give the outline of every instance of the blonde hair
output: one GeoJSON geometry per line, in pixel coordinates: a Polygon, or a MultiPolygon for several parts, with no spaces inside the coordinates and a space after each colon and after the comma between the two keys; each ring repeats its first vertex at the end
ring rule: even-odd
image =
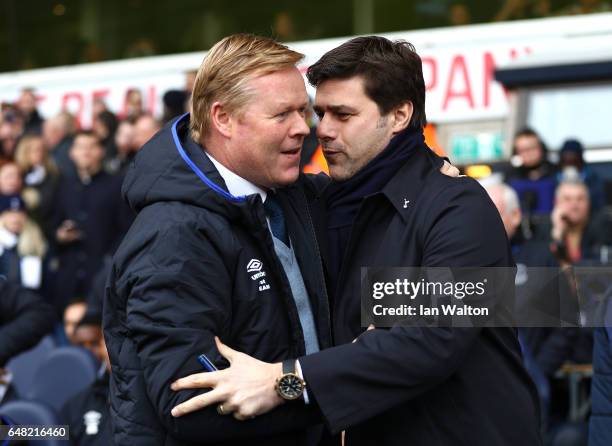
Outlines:
{"type": "Polygon", "coordinates": [[[251,97],[252,93],[246,88],[246,84],[255,77],[271,73],[295,66],[305,55],[294,51],[270,38],[246,34],[235,34],[225,38],[213,46],[204,59],[197,73],[192,94],[190,130],[192,138],[199,143],[210,128],[210,109],[214,102],[222,102],[226,110],[231,113],[243,107],[251,97]]]}
{"type": "MultiPolygon", "coordinates": [[[[35,256],[41,258],[43,258],[47,250],[47,245],[44,237],[38,225],[32,221],[29,217],[26,217],[23,229],[18,236],[17,252],[20,257],[29,256],[35,256]]],[[[0,215],[0,225],[4,226],[4,220],[0,215]]]]}
{"type": "MultiPolygon", "coordinates": [[[[37,135],[27,135],[22,138],[17,146],[15,153],[15,162],[20,168],[21,172],[26,173],[33,167],[30,162],[29,157],[30,151],[36,140],[38,140],[44,143],[42,137],[37,135]]],[[[46,171],[51,174],[57,174],[58,170],[55,164],[49,155],[48,150],[44,149],[43,163],[42,163],[46,171]]]]}

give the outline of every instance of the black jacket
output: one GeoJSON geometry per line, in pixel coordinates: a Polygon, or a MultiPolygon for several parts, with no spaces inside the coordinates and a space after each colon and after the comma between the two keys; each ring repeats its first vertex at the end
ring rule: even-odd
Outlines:
{"type": "MultiPolygon", "coordinates": [[[[203,371],[195,358],[203,352],[221,369],[225,362],[215,348],[213,336],[217,335],[229,346],[265,361],[274,362],[304,354],[305,348],[297,311],[282,266],[276,256],[260,196],[251,194],[244,199],[230,196],[222,179],[201,148],[187,136],[189,120],[182,118],[166,126],[138,154],[124,182],[124,194],[138,216],[115,255],[107,287],[104,309],[104,328],[113,371],[111,378],[111,410],[117,444],[133,446],[173,445],[190,443],[285,445],[303,444],[306,426],[312,425],[316,412],[299,404],[285,405],[280,409],[246,422],[238,422],[231,417],[218,415],[214,407],[174,419],[169,412],[175,405],[203,392],[197,390],[173,392],[169,386],[175,379],[203,371]],[[202,171],[202,178],[198,177],[179,153],[179,148],[202,171]]],[[[330,347],[329,313],[322,268],[304,193],[297,185],[278,192],[311,303],[321,348],[330,347]]]]}
{"type": "Polygon", "coordinates": [[[61,411],[61,423],[69,425],[70,439],[70,444],[74,446],[105,446],[112,445],[112,432],[109,408],[109,377],[107,373],[66,402],[61,411]]]}
{"type": "Polygon", "coordinates": [[[95,274],[101,268],[103,257],[114,252],[130,224],[132,217],[131,212],[121,199],[121,180],[101,171],[90,178],[90,182],[84,183],[76,176],[64,176],[59,186],[54,218],[53,235],[64,220],[74,220],[81,234],[81,239],[68,244],[57,244],[56,252],[59,263],[55,300],[57,310],[61,312],[69,301],[77,297],[84,297],[88,292],[95,274]]]}
{"type": "MultiPolygon", "coordinates": [[[[355,220],[334,296],[333,315],[334,344],[345,344],[300,359],[309,394],[313,397],[332,433],[346,429],[346,443],[353,445],[411,445],[415,446],[460,445],[539,445],[540,441],[537,423],[539,419],[537,394],[522,364],[515,330],[510,328],[421,328],[396,326],[390,330],[378,329],[364,333],[360,321],[361,266],[513,266],[511,253],[499,215],[486,193],[472,178],[449,178],[438,172],[439,164],[424,146],[398,172],[382,191],[365,199],[355,220]],[[360,334],[359,341],[350,344],[360,334]]],[[[314,204],[323,222],[325,203],[320,201],[314,204]]],[[[325,259],[325,244],[321,242],[325,259]]]]}
{"type": "Polygon", "coordinates": [[[3,367],[8,360],[19,353],[33,347],[41,338],[52,330],[55,322],[55,316],[51,306],[46,303],[36,294],[17,285],[8,283],[4,276],[0,276],[0,367],[3,367]]]}

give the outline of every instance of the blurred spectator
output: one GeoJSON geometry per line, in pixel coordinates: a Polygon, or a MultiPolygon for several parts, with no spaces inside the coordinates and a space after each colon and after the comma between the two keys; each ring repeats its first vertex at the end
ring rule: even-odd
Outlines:
{"type": "Polygon", "coordinates": [[[39,290],[42,284],[43,262],[47,247],[41,231],[26,215],[25,204],[19,195],[12,196],[0,196],[0,274],[6,276],[9,282],[19,284],[31,289],[39,290]]]}
{"type": "Polygon", "coordinates": [[[8,162],[0,166],[0,195],[11,195],[20,194],[23,186],[22,173],[18,165],[13,162],[8,162]]]}
{"type": "MultiPolygon", "coordinates": [[[[525,240],[517,229],[521,222],[521,212],[516,191],[504,184],[487,186],[486,190],[500,213],[501,218],[511,243],[513,255],[517,268],[517,313],[525,323],[530,314],[522,314],[522,306],[529,308],[525,299],[542,297],[548,303],[559,302],[561,303],[555,314],[567,321],[570,317],[572,322],[577,323],[577,302],[574,294],[571,290],[565,276],[556,276],[561,273],[560,265],[551,250],[549,243],[542,240],[525,240]],[[529,268],[551,268],[543,271],[550,271],[550,276],[534,274],[530,273],[529,268]],[[548,296],[540,296],[544,290],[548,296]],[[562,303],[561,299],[573,299],[562,303]]],[[[554,374],[563,363],[573,357],[573,342],[578,334],[574,329],[548,327],[544,328],[521,329],[522,334],[539,369],[548,378],[552,378],[554,374]]],[[[553,308],[547,305],[547,309],[553,308]]]]}
{"type": "Polygon", "coordinates": [[[0,124],[0,160],[10,160],[13,158],[15,149],[19,139],[23,132],[23,119],[17,110],[12,109],[3,112],[3,118],[0,124]]]}
{"type": "Polygon", "coordinates": [[[118,121],[115,115],[109,111],[103,111],[95,117],[93,121],[92,130],[97,136],[101,142],[105,150],[105,158],[110,159],[116,155],[115,139],[115,135],[118,125],[118,121]]]}
{"type": "Polygon", "coordinates": [[[272,27],[275,38],[277,40],[285,42],[295,40],[294,23],[292,17],[288,11],[282,11],[275,14],[274,21],[272,27]]]}
{"type": "Polygon", "coordinates": [[[525,240],[518,229],[522,219],[518,196],[512,188],[504,184],[496,184],[485,188],[499,212],[510,240],[517,270],[516,277],[516,319],[519,326],[518,330],[525,366],[536,385],[541,402],[542,424],[546,430],[556,430],[565,425],[561,421],[565,414],[563,410],[557,410],[567,398],[564,387],[557,387],[554,378],[556,372],[566,362],[580,362],[584,356],[577,348],[581,348],[580,338],[590,336],[573,327],[561,327],[561,320],[577,324],[578,305],[575,293],[546,241],[538,240],[525,240]],[[543,324],[542,310],[550,317],[549,326],[538,327],[537,323],[543,324]],[[535,309],[539,310],[537,317],[533,318],[535,309]]]}
{"type": "Polygon", "coordinates": [[[52,157],[59,170],[62,175],[75,175],[74,165],[69,155],[69,151],[72,144],[73,136],[76,131],[77,126],[74,118],[69,112],[62,112],[44,121],[43,127],[43,136],[46,147],[48,147],[52,157]]]}
{"type": "Polygon", "coordinates": [[[186,109],[186,104],[188,97],[187,92],[180,90],[170,90],[163,94],[163,105],[164,107],[162,121],[165,123],[176,117],[185,113],[186,109]]]}
{"type": "Polygon", "coordinates": [[[91,352],[101,366],[105,366],[108,361],[108,354],[106,350],[103,336],[101,314],[97,313],[88,314],[87,311],[77,324],[75,328],[73,336],[74,340],[74,345],[85,348],[91,352]]]}
{"type": "Polygon", "coordinates": [[[191,96],[195,82],[195,79],[197,74],[197,70],[190,70],[185,73],[185,90],[188,94],[188,96],[191,96]]]}
{"type": "Polygon", "coordinates": [[[305,138],[302,147],[300,163],[300,170],[302,170],[311,162],[313,157],[319,146],[319,142],[316,135],[317,123],[314,118],[314,112],[312,107],[313,103],[311,98],[309,97],[308,106],[305,113],[305,118],[310,129],[309,134],[305,138]]]}
{"type": "Polygon", "coordinates": [[[551,13],[551,0],[505,0],[505,1],[498,13],[494,16],[493,21],[499,21],[518,20],[543,17],[548,17],[551,13]]]}
{"type": "Polygon", "coordinates": [[[142,94],[140,90],[133,88],[131,88],[126,91],[125,95],[124,104],[124,109],[120,117],[121,120],[135,120],[144,113],[143,99],[142,94]]]}
{"type": "Polygon", "coordinates": [[[557,14],[564,15],[569,15],[588,14],[605,12],[612,11],[612,5],[608,1],[596,0],[579,0],[560,10],[557,14]]]}
{"type": "Polygon", "coordinates": [[[77,446],[106,446],[112,444],[112,430],[109,406],[109,375],[111,371],[108,354],[102,333],[100,316],[87,315],[79,323],[75,333],[76,343],[90,350],[100,360],[103,365],[98,378],[92,385],[70,399],[62,408],[60,418],[63,424],[68,424],[70,433],[70,444],[77,446]]]}
{"type": "Polygon", "coordinates": [[[456,2],[451,3],[448,9],[448,26],[460,26],[470,24],[472,21],[470,10],[466,4],[462,2],[454,1],[456,2]]]}
{"type": "Polygon", "coordinates": [[[581,180],[566,180],[558,184],[555,195],[555,204],[551,216],[552,227],[550,235],[553,245],[553,251],[556,257],[563,266],[577,263],[585,259],[598,259],[597,249],[599,244],[598,235],[590,223],[590,203],[588,187],[581,180]]]}
{"type": "Polygon", "coordinates": [[[26,204],[29,214],[42,230],[47,239],[52,238],[51,230],[52,218],[59,181],[59,171],[50,156],[41,136],[30,135],[22,138],[15,153],[15,162],[24,174],[24,186],[22,192],[22,196],[26,204]]]}
{"type": "Polygon", "coordinates": [[[136,121],[134,125],[134,145],[138,150],[162,128],[159,122],[149,114],[146,114],[139,117],[136,121]]]}
{"type": "Polygon", "coordinates": [[[62,313],[68,299],[78,295],[85,295],[89,290],[93,276],[100,267],[104,255],[112,252],[122,237],[130,222],[130,214],[120,195],[121,180],[102,171],[104,151],[96,135],[91,132],[82,131],[76,134],[70,155],[76,166],[77,175],[62,178],[58,191],[55,218],[55,240],[57,244],[57,259],[59,263],[56,280],[57,284],[54,298],[57,310],[62,313]]]}
{"type": "Polygon", "coordinates": [[[9,283],[5,277],[0,277],[0,368],[4,367],[8,360],[18,354],[36,345],[42,337],[49,333],[53,328],[55,320],[52,308],[33,292],[14,284],[9,283]]]}
{"type": "Polygon", "coordinates": [[[68,304],[65,309],[63,313],[63,321],[64,331],[68,340],[71,344],[75,344],[75,340],[74,333],[77,325],[82,318],[85,314],[87,309],[87,303],[82,299],[75,299],[68,304]]]}
{"type": "Polygon", "coordinates": [[[105,168],[107,172],[113,175],[118,174],[123,176],[125,170],[135,155],[137,148],[134,143],[134,125],[128,121],[121,121],[115,134],[115,144],[116,152],[115,156],[105,162],[105,168]]]}
{"type": "Polygon", "coordinates": [[[515,134],[511,164],[505,172],[505,181],[516,190],[519,195],[522,210],[526,217],[530,218],[532,214],[548,214],[552,209],[556,179],[556,168],[547,158],[547,150],[545,144],[533,130],[526,128],[515,134]]]}
{"type": "Polygon", "coordinates": [[[154,42],[150,39],[145,37],[141,37],[129,44],[124,56],[128,58],[141,57],[146,57],[151,56],[156,54],[156,48],[154,42]]]}
{"type": "Polygon", "coordinates": [[[107,106],[106,103],[103,98],[99,97],[95,97],[93,101],[92,108],[92,119],[94,119],[102,113],[102,112],[109,111],[107,106]]]}
{"type": "Polygon", "coordinates": [[[24,121],[24,125],[23,134],[40,134],[42,130],[42,125],[43,121],[37,109],[37,101],[33,89],[27,88],[22,90],[21,94],[16,103],[17,108],[23,117],[24,121]]]}
{"type": "Polygon", "coordinates": [[[592,212],[596,212],[603,207],[605,203],[604,188],[603,182],[596,172],[592,171],[586,164],[583,157],[584,148],[580,142],[574,139],[568,139],[563,144],[559,154],[559,170],[558,179],[560,183],[565,179],[569,180],[578,179],[585,183],[588,187],[592,212]]]}

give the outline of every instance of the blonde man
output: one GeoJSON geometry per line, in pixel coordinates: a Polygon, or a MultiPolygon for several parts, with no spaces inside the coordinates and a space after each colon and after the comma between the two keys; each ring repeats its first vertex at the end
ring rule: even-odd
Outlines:
{"type": "Polygon", "coordinates": [[[200,67],[195,81],[191,116],[185,115],[166,126],[143,147],[126,177],[123,193],[138,216],[115,256],[105,299],[105,333],[112,366],[111,405],[116,445],[171,445],[192,443],[285,445],[316,444],[318,427],[305,429],[312,420],[312,405],[294,404],[241,424],[220,405],[185,417],[173,418],[171,408],[203,392],[199,390],[171,391],[172,381],[202,370],[197,356],[204,354],[220,368],[227,365],[215,346],[214,335],[259,359],[275,363],[331,346],[328,304],[323,274],[304,190],[298,187],[282,188],[298,180],[301,143],[310,130],[303,119],[308,100],[304,82],[296,66],[303,56],[267,38],[236,34],[222,40],[212,48],[200,67]]]}

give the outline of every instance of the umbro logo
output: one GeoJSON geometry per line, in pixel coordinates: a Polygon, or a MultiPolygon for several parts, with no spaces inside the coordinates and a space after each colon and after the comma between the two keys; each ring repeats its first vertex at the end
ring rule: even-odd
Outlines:
{"type": "Polygon", "coordinates": [[[263,265],[261,261],[257,259],[252,259],[248,262],[247,267],[247,272],[258,272],[262,270],[263,265]]]}
{"type": "Polygon", "coordinates": [[[270,290],[270,284],[268,284],[265,278],[266,276],[266,272],[262,271],[263,265],[261,261],[257,259],[251,259],[247,265],[247,273],[256,273],[250,276],[253,281],[258,281],[258,290],[261,291],[270,290]]]}

